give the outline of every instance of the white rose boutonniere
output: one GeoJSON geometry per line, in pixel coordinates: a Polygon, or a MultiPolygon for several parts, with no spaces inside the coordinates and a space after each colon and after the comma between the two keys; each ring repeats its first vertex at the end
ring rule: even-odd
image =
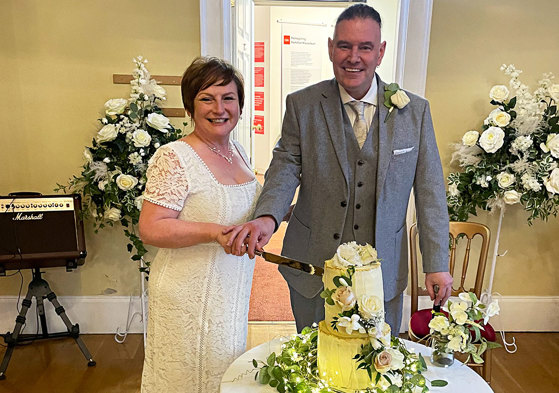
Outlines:
{"type": "Polygon", "coordinates": [[[403,109],[410,101],[410,99],[406,93],[401,89],[397,83],[392,83],[385,86],[384,99],[385,97],[384,105],[389,108],[389,112],[384,121],[386,124],[395,106],[399,109],[403,109]]]}
{"type": "Polygon", "coordinates": [[[111,116],[115,116],[123,113],[128,103],[128,100],[120,98],[116,99],[111,99],[109,100],[104,104],[105,110],[106,115],[111,116]]]}
{"type": "Polygon", "coordinates": [[[505,136],[504,132],[501,128],[497,127],[490,127],[483,132],[479,140],[480,146],[488,153],[495,153],[503,145],[504,141],[504,136],[505,136]]]}
{"type": "Polygon", "coordinates": [[[146,121],[148,125],[149,125],[155,129],[159,130],[161,132],[166,133],[168,132],[169,124],[169,119],[163,115],[156,113],[150,113],[147,117],[146,121]]]}

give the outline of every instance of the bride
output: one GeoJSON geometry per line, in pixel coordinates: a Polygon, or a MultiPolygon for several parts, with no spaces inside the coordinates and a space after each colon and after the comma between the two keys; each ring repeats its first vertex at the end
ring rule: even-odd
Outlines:
{"type": "Polygon", "coordinates": [[[194,60],[184,73],[181,85],[184,107],[194,122],[194,131],[184,138],[160,147],[151,159],[147,172],[148,179],[139,224],[140,236],[144,243],[161,248],[151,266],[149,281],[149,314],[146,351],[142,379],[142,392],[178,392],[201,393],[218,392],[221,378],[231,362],[245,350],[249,301],[254,263],[248,256],[234,256],[227,244],[233,227],[250,219],[261,186],[256,180],[242,146],[229,138],[242,112],[244,97],[242,76],[229,64],[220,59],[202,57],[194,60]]]}

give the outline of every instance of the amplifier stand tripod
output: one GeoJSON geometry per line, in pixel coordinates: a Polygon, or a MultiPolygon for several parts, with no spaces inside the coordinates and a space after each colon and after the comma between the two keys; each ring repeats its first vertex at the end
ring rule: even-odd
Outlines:
{"type": "Polygon", "coordinates": [[[16,318],[16,323],[13,334],[9,332],[3,335],[4,340],[8,346],[1,364],[0,365],[0,380],[5,379],[5,373],[14,349],[18,342],[33,340],[68,336],[73,338],[76,342],[87,361],[88,366],[95,366],[96,362],[93,359],[85,344],[79,336],[79,324],[73,325],[67,316],[64,309],[58,301],[56,296],[49,286],[47,281],[41,278],[42,273],[39,268],[33,268],[33,278],[28,287],[28,293],[23,301],[21,310],[16,318]],[[68,331],[59,333],[48,333],[47,324],[43,301],[46,297],[54,306],[56,312],[66,325],[68,331]],[[35,299],[42,330],[41,335],[29,334],[20,334],[26,319],[25,315],[31,306],[33,296],[35,299]]]}

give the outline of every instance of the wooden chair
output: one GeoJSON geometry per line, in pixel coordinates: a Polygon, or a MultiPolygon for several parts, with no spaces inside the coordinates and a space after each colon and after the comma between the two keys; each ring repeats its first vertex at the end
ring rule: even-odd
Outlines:
{"type": "MultiPolygon", "coordinates": [[[[449,272],[454,278],[454,283],[459,284],[457,288],[452,287],[452,296],[457,296],[460,292],[474,292],[479,299],[481,295],[490,239],[490,231],[488,227],[480,223],[468,222],[449,222],[450,243],[449,258],[449,272]],[[470,262],[472,238],[477,235],[481,236],[482,241],[477,266],[474,287],[468,290],[464,288],[470,262]],[[462,267],[459,280],[455,275],[457,238],[463,234],[462,242],[467,240],[462,267]]],[[[410,327],[408,334],[411,340],[419,341],[429,333],[428,324],[431,318],[430,309],[418,311],[418,297],[424,295],[428,295],[427,290],[418,285],[418,256],[417,243],[418,231],[415,222],[410,229],[410,255],[411,287],[411,310],[410,327]],[[417,329],[413,332],[411,328],[414,317],[416,326],[425,324],[424,329],[417,329]]],[[[491,350],[486,350],[482,356],[484,363],[478,365],[472,361],[466,364],[477,371],[489,384],[491,377],[491,350]]],[[[491,326],[487,325],[483,335],[490,341],[495,341],[495,332],[491,326]]]]}

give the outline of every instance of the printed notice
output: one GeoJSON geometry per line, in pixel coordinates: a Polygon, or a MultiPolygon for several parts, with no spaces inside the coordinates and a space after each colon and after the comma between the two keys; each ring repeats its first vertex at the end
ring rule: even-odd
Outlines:
{"type": "Polygon", "coordinates": [[[264,116],[260,115],[255,115],[254,118],[254,124],[253,122],[254,128],[254,133],[257,134],[264,134],[264,116]]]}
{"type": "Polygon", "coordinates": [[[265,50],[264,42],[254,42],[254,62],[257,63],[263,63],[265,60],[265,54],[264,50],[265,50]]]}
{"type": "Polygon", "coordinates": [[[264,67],[254,67],[254,86],[257,87],[264,87],[264,67]]]}
{"type": "Polygon", "coordinates": [[[264,92],[254,92],[254,110],[257,111],[264,111],[264,92]]]}

